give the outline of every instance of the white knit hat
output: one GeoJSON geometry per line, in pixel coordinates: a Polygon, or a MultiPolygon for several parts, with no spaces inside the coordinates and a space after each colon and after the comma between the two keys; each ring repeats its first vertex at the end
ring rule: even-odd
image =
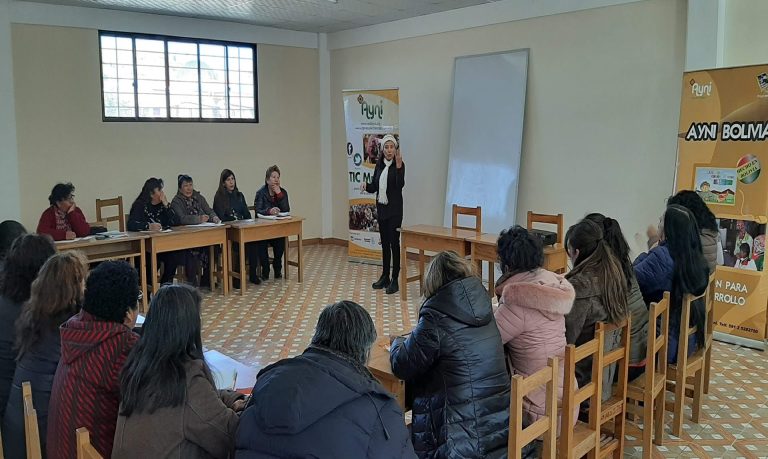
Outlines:
{"type": "Polygon", "coordinates": [[[394,135],[390,134],[386,134],[380,141],[380,144],[383,148],[385,144],[389,141],[393,142],[396,149],[398,148],[398,143],[394,135]]]}

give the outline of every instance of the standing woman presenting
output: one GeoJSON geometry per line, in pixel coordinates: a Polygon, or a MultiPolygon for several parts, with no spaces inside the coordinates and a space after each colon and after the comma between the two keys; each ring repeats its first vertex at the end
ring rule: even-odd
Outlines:
{"type": "Polygon", "coordinates": [[[386,289],[386,294],[393,294],[399,291],[398,278],[400,267],[400,236],[398,230],[401,226],[403,218],[403,201],[402,190],[405,184],[405,168],[397,141],[393,135],[387,134],[382,139],[383,155],[380,155],[375,167],[372,183],[361,183],[361,192],[376,193],[377,215],[382,248],[383,270],[381,277],[371,286],[375,289],[386,289]],[[392,262],[392,276],[390,281],[390,262],[392,262]]]}

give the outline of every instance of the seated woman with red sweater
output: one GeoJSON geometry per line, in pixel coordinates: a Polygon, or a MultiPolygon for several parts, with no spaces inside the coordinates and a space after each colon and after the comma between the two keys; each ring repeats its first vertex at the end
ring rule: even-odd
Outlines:
{"type": "Polygon", "coordinates": [[[74,193],[75,187],[70,183],[60,183],[54,186],[49,197],[50,207],[43,212],[39,220],[37,231],[38,234],[49,234],[55,241],[64,240],[71,240],[77,237],[84,237],[90,234],[91,229],[82,211],[76,205],[74,198],[74,193]]]}

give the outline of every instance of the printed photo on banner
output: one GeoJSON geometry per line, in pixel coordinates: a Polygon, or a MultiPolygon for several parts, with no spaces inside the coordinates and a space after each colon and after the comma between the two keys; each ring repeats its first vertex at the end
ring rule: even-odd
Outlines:
{"type": "Polygon", "coordinates": [[[735,206],[735,199],[737,183],[737,174],[736,169],[728,168],[719,168],[697,167],[695,178],[695,190],[704,201],[711,204],[735,206]]]}
{"type": "Polygon", "coordinates": [[[376,207],[375,203],[369,203],[365,204],[354,204],[350,205],[349,214],[349,230],[376,232],[379,230],[378,223],[376,217],[376,207]]]}
{"type": "Polygon", "coordinates": [[[718,224],[723,255],[721,265],[743,270],[756,271],[763,271],[765,252],[766,225],[753,221],[729,219],[719,219],[718,224]]]}
{"type": "MultiPolygon", "coordinates": [[[[366,164],[375,165],[380,155],[383,151],[383,145],[381,145],[381,139],[387,134],[381,133],[369,133],[363,135],[363,143],[365,150],[365,157],[364,161],[366,164]]],[[[395,138],[399,144],[399,134],[393,134],[395,138]]]]}

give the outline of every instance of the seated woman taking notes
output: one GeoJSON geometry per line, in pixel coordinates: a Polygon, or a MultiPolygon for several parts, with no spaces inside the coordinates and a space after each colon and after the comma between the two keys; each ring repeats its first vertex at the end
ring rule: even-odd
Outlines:
{"type": "MultiPolygon", "coordinates": [[[[164,184],[162,179],[153,177],[148,179],[131,207],[127,225],[128,231],[160,231],[179,224],[178,218],[170,206],[163,190],[164,184]]],[[[183,263],[187,255],[187,251],[176,251],[157,254],[157,261],[164,266],[160,280],[160,284],[172,283],[177,267],[183,263]]],[[[151,268],[147,268],[147,273],[151,273],[151,268]]],[[[147,267],[151,261],[147,259],[147,267]]]]}
{"type": "MultiPolygon", "coordinates": [[[[202,223],[220,223],[220,219],[210,207],[205,199],[194,187],[193,180],[189,175],[181,174],[178,178],[178,191],[171,204],[173,210],[182,225],[194,225],[202,223]]],[[[192,249],[186,254],[185,269],[187,281],[197,286],[208,287],[209,279],[210,262],[207,249],[192,249]],[[202,277],[198,279],[197,274],[199,265],[202,265],[202,277]]]]}
{"type": "MultiPolygon", "coordinates": [[[[255,200],[255,207],[257,215],[274,216],[280,213],[285,213],[290,212],[290,207],[287,191],[280,186],[280,180],[281,174],[278,166],[274,165],[267,169],[265,179],[265,185],[256,193],[255,200]]],[[[271,240],[258,242],[258,255],[261,265],[261,275],[263,280],[269,280],[269,266],[268,245],[273,247],[273,258],[274,278],[279,280],[282,276],[282,257],[285,250],[285,238],[277,238],[271,240]]]]}

